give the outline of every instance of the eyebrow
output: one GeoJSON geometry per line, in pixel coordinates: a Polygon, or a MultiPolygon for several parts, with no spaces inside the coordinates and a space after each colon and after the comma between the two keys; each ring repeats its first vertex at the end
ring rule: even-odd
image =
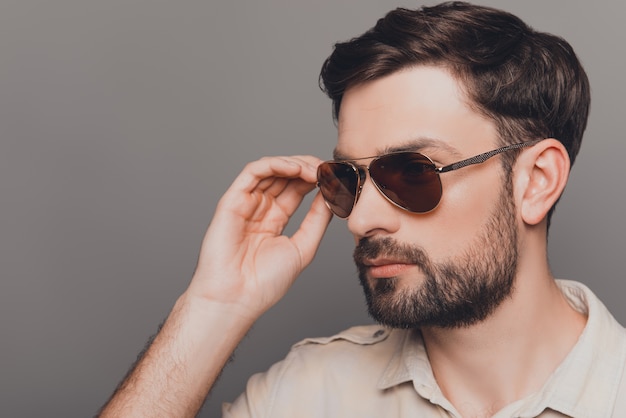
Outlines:
{"type": "Polygon", "coordinates": [[[377,157],[381,155],[398,152],[412,151],[413,152],[419,152],[425,149],[434,149],[441,150],[455,157],[461,157],[461,153],[454,147],[440,140],[426,137],[421,137],[417,138],[411,139],[399,145],[385,147],[379,150],[376,155],[360,157],[352,157],[346,154],[344,154],[336,148],[333,150],[333,160],[338,161],[347,161],[377,157]]]}

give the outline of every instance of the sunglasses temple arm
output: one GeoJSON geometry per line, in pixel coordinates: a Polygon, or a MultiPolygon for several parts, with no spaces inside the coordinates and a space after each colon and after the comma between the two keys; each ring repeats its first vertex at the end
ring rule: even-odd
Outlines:
{"type": "Polygon", "coordinates": [[[534,145],[543,139],[538,139],[540,140],[535,140],[526,142],[513,144],[471,157],[451,164],[446,166],[436,168],[437,173],[443,173],[455,170],[471,165],[483,163],[494,156],[510,150],[518,149],[528,147],[534,145]]]}

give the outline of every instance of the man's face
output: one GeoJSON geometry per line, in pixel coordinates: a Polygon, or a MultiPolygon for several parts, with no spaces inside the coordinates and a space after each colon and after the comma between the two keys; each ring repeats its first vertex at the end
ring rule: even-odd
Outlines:
{"type": "MultiPolygon", "coordinates": [[[[499,161],[495,158],[485,163],[442,174],[443,196],[438,207],[427,214],[413,214],[392,205],[376,189],[369,179],[365,183],[359,199],[348,219],[348,226],[356,240],[355,258],[371,315],[380,322],[394,327],[415,327],[426,326],[455,327],[472,325],[490,315],[512,291],[517,260],[517,223],[510,182],[505,180],[499,161]]],[[[498,147],[494,123],[469,108],[458,83],[447,71],[434,67],[424,66],[405,70],[375,81],[350,88],[344,96],[339,117],[339,137],[335,152],[343,158],[357,158],[380,155],[395,149],[408,149],[418,151],[430,157],[439,167],[498,147]]],[[[367,164],[368,159],[358,163],[367,164]]]]}

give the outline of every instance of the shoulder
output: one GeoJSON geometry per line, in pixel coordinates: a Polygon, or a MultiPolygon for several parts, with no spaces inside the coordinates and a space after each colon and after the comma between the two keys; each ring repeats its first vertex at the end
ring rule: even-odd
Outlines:
{"type": "Polygon", "coordinates": [[[265,372],[256,374],[249,379],[245,393],[232,404],[225,407],[229,417],[240,416],[288,417],[299,416],[329,416],[329,410],[337,412],[332,416],[346,416],[347,412],[357,410],[359,399],[376,399],[380,398],[379,384],[394,357],[401,351],[412,331],[387,328],[375,325],[352,327],[329,337],[307,338],[293,345],[285,358],[272,366],[265,372]]]}
{"type": "Polygon", "coordinates": [[[376,383],[403,342],[408,331],[392,329],[374,325],[352,327],[329,337],[307,338],[293,345],[284,359],[275,364],[267,371],[253,376],[249,382],[248,390],[251,386],[262,387],[286,388],[290,391],[298,387],[300,393],[318,393],[330,381],[335,383],[348,382],[353,385],[355,381],[376,383]]]}
{"type": "MultiPolygon", "coordinates": [[[[372,394],[391,359],[403,343],[409,331],[390,329],[375,325],[352,327],[329,337],[307,338],[293,345],[285,358],[272,366],[265,372],[256,374],[249,379],[245,393],[232,405],[228,406],[229,410],[234,411],[244,408],[247,412],[244,416],[276,416],[278,410],[283,416],[301,416],[303,408],[314,411],[330,399],[337,398],[328,394],[345,393],[348,387],[351,393],[372,394]]],[[[321,411],[317,416],[323,416],[325,412],[321,411]]]]}
{"type": "Polygon", "coordinates": [[[297,365],[299,359],[309,364],[312,362],[316,364],[332,366],[336,363],[341,363],[341,368],[344,369],[353,363],[356,367],[366,361],[372,366],[379,363],[381,367],[386,366],[390,358],[404,342],[410,331],[395,329],[391,329],[378,325],[355,326],[331,336],[305,339],[293,345],[286,359],[293,365],[297,365]]]}
{"type": "Polygon", "coordinates": [[[293,345],[284,361],[286,366],[290,367],[297,373],[303,372],[302,368],[322,368],[327,372],[340,369],[345,374],[347,369],[361,365],[367,361],[371,366],[380,362],[383,367],[398,345],[402,342],[405,331],[390,329],[377,325],[366,325],[353,327],[327,337],[307,338],[293,345]]]}
{"type": "Polygon", "coordinates": [[[328,337],[307,338],[297,343],[293,347],[293,349],[298,349],[299,347],[314,346],[322,346],[331,345],[334,343],[346,343],[353,344],[358,346],[363,345],[370,345],[379,343],[386,340],[391,334],[392,330],[378,325],[365,325],[363,326],[355,326],[328,337]]]}

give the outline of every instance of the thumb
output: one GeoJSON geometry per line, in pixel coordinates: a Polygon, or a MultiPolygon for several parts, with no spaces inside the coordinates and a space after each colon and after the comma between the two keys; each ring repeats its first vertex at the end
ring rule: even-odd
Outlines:
{"type": "Polygon", "coordinates": [[[323,198],[319,192],[318,192],[314,199],[308,212],[297,230],[291,238],[292,243],[295,245],[299,252],[303,268],[311,262],[321,242],[323,236],[332,218],[332,214],[325,204],[323,198]]]}

